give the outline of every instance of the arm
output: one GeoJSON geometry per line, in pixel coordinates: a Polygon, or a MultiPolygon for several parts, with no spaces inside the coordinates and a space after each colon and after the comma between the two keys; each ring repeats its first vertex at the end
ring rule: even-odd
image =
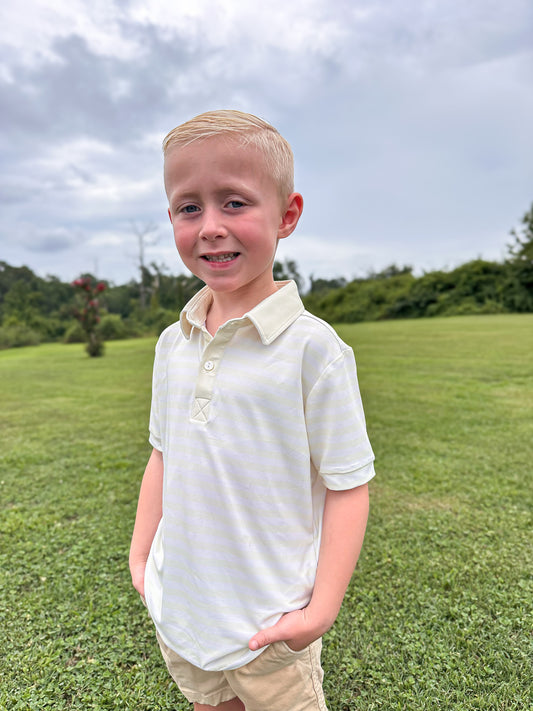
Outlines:
{"type": "Polygon", "coordinates": [[[367,523],[369,505],[368,494],[368,484],[364,485],[345,491],[327,491],[325,504],[322,535],[316,579],[311,600],[306,608],[286,614],[272,627],[257,633],[250,641],[249,647],[254,650],[276,641],[285,640],[293,650],[302,649],[327,631],[333,624],[341,607],[342,601],[358,559],[362,545],[367,523]]]}
{"type": "Polygon", "coordinates": [[[162,515],[163,458],[162,453],[154,448],[145,470],[141,486],[134,529],[130,548],[129,563],[133,586],[144,599],[144,581],[145,569],[152,542],[162,515]]]}

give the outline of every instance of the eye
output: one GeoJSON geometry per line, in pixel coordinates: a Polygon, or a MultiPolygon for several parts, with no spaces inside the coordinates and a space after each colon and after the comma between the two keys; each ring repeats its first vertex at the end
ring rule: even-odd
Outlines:
{"type": "Polygon", "coordinates": [[[245,206],[245,203],[241,201],[237,200],[233,200],[229,201],[228,206],[233,209],[237,209],[245,206]]]}
{"type": "Polygon", "coordinates": [[[197,206],[192,204],[188,204],[180,208],[180,212],[187,214],[191,214],[197,212],[200,208],[197,206]]]}

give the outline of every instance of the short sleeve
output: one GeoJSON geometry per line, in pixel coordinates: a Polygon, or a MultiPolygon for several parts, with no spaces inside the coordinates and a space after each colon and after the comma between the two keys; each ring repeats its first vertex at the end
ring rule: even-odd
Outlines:
{"type": "Polygon", "coordinates": [[[339,355],[327,366],[310,391],[306,401],[306,424],[312,462],[328,488],[334,490],[343,490],[357,487],[369,481],[374,475],[374,455],[367,434],[364,413],[358,385],[356,367],[353,351],[346,345],[339,355]]]}
{"type": "Polygon", "coordinates": [[[160,416],[162,391],[161,393],[161,363],[159,347],[159,342],[157,343],[155,354],[152,379],[152,394],[150,415],[149,424],[149,443],[157,450],[162,451],[161,423],[160,416]]]}

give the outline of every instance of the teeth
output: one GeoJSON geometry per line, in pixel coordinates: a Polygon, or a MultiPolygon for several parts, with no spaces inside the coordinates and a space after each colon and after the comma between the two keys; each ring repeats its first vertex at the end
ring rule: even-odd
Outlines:
{"type": "Polygon", "coordinates": [[[228,254],[216,255],[204,255],[204,259],[211,262],[227,262],[232,260],[238,256],[238,253],[226,253],[228,254]]]}

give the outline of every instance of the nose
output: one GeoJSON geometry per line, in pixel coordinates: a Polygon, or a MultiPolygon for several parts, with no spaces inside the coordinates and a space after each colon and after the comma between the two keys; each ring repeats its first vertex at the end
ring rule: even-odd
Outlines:
{"type": "Polygon", "coordinates": [[[213,241],[219,238],[226,237],[228,233],[220,214],[219,211],[214,208],[209,208],[205,207],[203,211],[199,237],[208,241],[213,241]]]}

